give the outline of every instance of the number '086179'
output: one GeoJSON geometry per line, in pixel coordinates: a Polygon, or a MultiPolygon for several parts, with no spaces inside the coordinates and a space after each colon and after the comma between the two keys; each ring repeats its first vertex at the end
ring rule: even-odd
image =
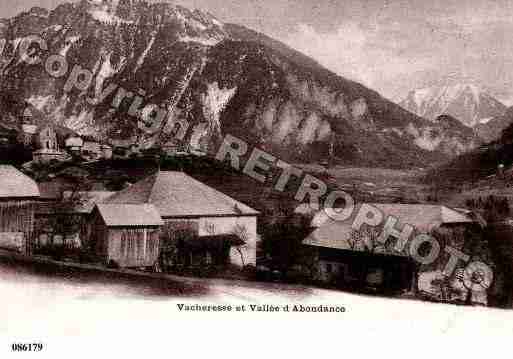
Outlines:
{"type": "Polygon", "coordinates": [[[39,352],[43,350],[43,344],[39,343],[13,343],[11,346],[11,350],[14,352],[39,352]]]}

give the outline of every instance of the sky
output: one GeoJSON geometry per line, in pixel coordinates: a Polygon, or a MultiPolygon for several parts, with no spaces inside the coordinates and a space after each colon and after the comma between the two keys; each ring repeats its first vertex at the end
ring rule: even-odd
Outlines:
{"type": "MultiPolygon", "coordinates": [[[[362,83],[376,90],[386,97],[398,101],[414,89],[435,85],[467,82],[481,86],[506,104],[513,105],[513,60],[513,41],[509,38],[513,32],[513,1],[509,0],[408,0],[247,0],[178,0],[174,2],[192,8],[207,10],[223,21],[242,24],[278,39],[314,58],[323,65],[340,75],[362,83]]],[[[53,7],[64,0],[0,0],[0,17],[9,17],[32,6],[53,7]]]]}

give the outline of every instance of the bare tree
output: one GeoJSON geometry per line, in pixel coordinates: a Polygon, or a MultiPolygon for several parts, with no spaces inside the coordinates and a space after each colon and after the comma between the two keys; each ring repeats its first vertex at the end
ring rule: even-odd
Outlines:
{"type": "Polygon", "coordinates": [[[236,224],[232,230],[232,234],[238,237],[243,243],[244,244],[238,245],[235,248],[239,255],[240,255],[243,267],[245,267],[245,265],[244,250],[247,249],[247,244],[250,238],[249,239],[249,234],[248,230],[246,226],[242,224],[236,224]]]}
{"type": "Polygon", "coordinates": [[[349,237],[348,242],[350,249],[357,251],[364,251],[372,253],[379,252],[377,251],[384,252],[386,246],[378,241],[379,235],[379,231],[367,227],[359,230],[352,230],[349,237]]]}

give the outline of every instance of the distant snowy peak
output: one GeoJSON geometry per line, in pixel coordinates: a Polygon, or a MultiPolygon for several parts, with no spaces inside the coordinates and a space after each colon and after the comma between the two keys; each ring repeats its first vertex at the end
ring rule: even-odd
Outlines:
{"type": "Polygon", "coordinates": [[[441,115],[450,115],[462,122],[465,126],[473,128],[477,125],[487,123],[493,118],[503,115],[507,109],[506,106],[491,96],[479,86],[472,84],[458,84],[447,86],[437,86],[411,91],[407,97],[399,104],[405,109],[427,119],[433,121],[441,115]]]}
{"type": "Polygon", "coordinates": [[[471,95],[474,102],[479,104],[480,100],[481,91],[477,86],[470,84],[458,84],[458,85],[438,87],[430,87],[413,91],[413,96],[416,106],[419,108],[425,107],[431,105],[435,101],[444,106],[449,106],[454,100],[463,95],[471,95]]]}

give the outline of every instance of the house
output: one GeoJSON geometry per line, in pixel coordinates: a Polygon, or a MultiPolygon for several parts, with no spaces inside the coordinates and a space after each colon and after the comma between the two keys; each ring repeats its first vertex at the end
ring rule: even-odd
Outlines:
{"type": "Polygon", "coordinates": [[[16,169],[12,166],[0,165],[0,247],[30,254],[33,239],[34,225],[34,204],[40,195],[37,184],[32,179],[16,169]]]}
{"type": "Polygon", "coordinates": [[[65,142],[65,146],[68,152],[76,154],[80,154],[81,151],[84,144],[84,142],[82,138],[78,136],[74,136],[67,138],[65,142]]]}
{"type": "Polygon", "coordinates": [[[122,146],[115,146],[113,150],[113,158],[116,159],[124,159],[128,158],[129,152],[128,147],[122,146]]]}
{"type": "Polygon", "coordinates": [[[4,146],[8,146],[16,143],[17,142],[18,132],[16,129],[10,126],[1,123],[2,119],[0,116],[0,151],[1,149],[2,151],[4,146]]]}
{"type": "Polygon", "coordinates": [[[93,211],[91,223],[94,228],[91,239],[91,243],[95,249],[95,253],[107,264],[127,268],[152,267],[156,265],[159,257],[160,239],[160,232],[163,222],[156,208],[149,204],[97,204],[93,211]]]}
{"type": "Polygon", "coordinates": [[[130,146],[133,141],[132,139],[122,140],[119,139],[115,140],[111,140],[111,144],[113,156],[111,156],[115,159],[127,159],[130,154],[130,146]]]}
{"type": "Polygon", "coordinates": [[[135,143],[131,143],[128,149],[131,156],[136,156],[140,154],[141,152],[141,146],[139,144],[135,143]]]}
{"type": "Polygon", "coordinates": [[[155,206],[164,222],[163,235],[166,239],[163,244],[164,251],[168,244],[176,249],[172,258],[168,258],[169,265],[191,265],[212,264],[223,265],[232,264],[240,267],[256,264],[257,230],[257,217],[259,213],[255,210],[181,172],[168,172],[160,171],[155,174],[110,197],[105,203],[112,204],[151,204],[155,206]]]}
{"type": "Polygon", "coordinates": [[[103,154],[100,143],[93,141],[85,141],[82,147],[82,151],[81,151],[83,156],[91,160],[97,160],[101,158],[102,158],[103,154]]]}
{"type": "Polygon", "coordinates": [[[188,152],[187,147],[183,142],[176,139],[171,139],[168,141],[163,145],[162,146],[162,150],[167,156],[174,157],[188,156],[189,154],[189,150],[188,152]]]}
{"type": "Polygon", "coordinates": [[[104,144],[101,145],[101,149],[102,157],[107,160],[108,160],[112,159],[113,155],[113,150],[111,146],[104,144]]]}
{"type": "Polygon", "coordinates": [[[119,159],[127,159],[132,157],[137,157],[141,154],[143,150],[141,145],[137,143],[137,139],[135,138],[123,139],[125,140],[118,139],[110,141],[110,146],[104,144],[101,148],[103,152],[103,157],[107,159],[112,159],[110,158],[119,159]]]}
{"type": "Polygon", "coordinates": [[[24,146],[28,148],[34,146],[36,134],[37,132],[37,126],[33,124],[25,123],[23,124],[22,125],[22,130],[20,134],[19,142],[23,143],[24,146]]]}
{"type": "Polygon", "coordinates": [[[37,125],[34,124],[34,120],[32,112],[30,108],[26,108],[23,114],[23,122],[21,126],[21,131],[18,138],[19,142],[24,144],[24,146],[28,148],[34,146],[37,130],[37,125]]]}
{"type": "MultiPolygon", "coordinates": [[[[420,268],[405,251],[397,252],[394,247],[396,240],[389,240],[383,245],[377,241],[383,227],[373,228],[365,225],[359,230],[353,229],[352,224],[355,217],[361,208],[361,204],[353,213],[353,217],[346,221],[335,221],[328,216],[325,211],[320,211],[313,216],[312,227],[316,229],[302,242],[312,251],[315,279],[324,282],[345,286],[360,288],[371,288],[375,290],[408,291],[413,291],[417,289],[435,296],[441,294],[428,283],[417,283],[417,275],[420,268]]],[[[459,211],[440,205],[408,204],[372,204],[370,205],[382,212],[385,218],[392,216],[399,221],[394,228],[402,228],[406,224],[411,225],[415,230],[415,234],[431,234],[436,231],[443,232],[450,236],[454,236],[454,243],[464,238],[465,230],[473,228],[480,225],[469,216],[459,211]]],[[[428,270],[436,271],[437,267],[428,270]]]]}
{"type": "Polygon", "coordinates": [[[67,248],[82,248],[84,240],[90,237],[91,233],[89,232],[88,219],[96,204],[101,202],[115,193],[106,191],[83,191],[77,192],[72,190],[68,184],[57,181],[38,184],[41,194],[41,198],[36,208],[35,243],[38,249],[53,247],[63,246],[67,248]]]}
{"type": "Polygon", "coordinates": [[[52,124],[48,123],[38,127],[36,133],[36,145],[38,149],[37,151],[33,152],[33,160],[38,163],[47,163],[53,160],[61,161],[65,159],[66,155],[63,151],[61,151],[58,137],[56,127],[52,124]]]}
{"type": "Polygon", "coordinates": [[[58,208],[63,199],[63,194],[66,189],[71,189],[70,185],[63,181],[55,180],[56,181],[38,183],[40,195],[35,205],[34,244],[34,251],[38,254],[41,249],[49,245],[53,244],[53,233],[57,230],[54,224],[57,222],[63,222],[58,220],[58,208]]]}

